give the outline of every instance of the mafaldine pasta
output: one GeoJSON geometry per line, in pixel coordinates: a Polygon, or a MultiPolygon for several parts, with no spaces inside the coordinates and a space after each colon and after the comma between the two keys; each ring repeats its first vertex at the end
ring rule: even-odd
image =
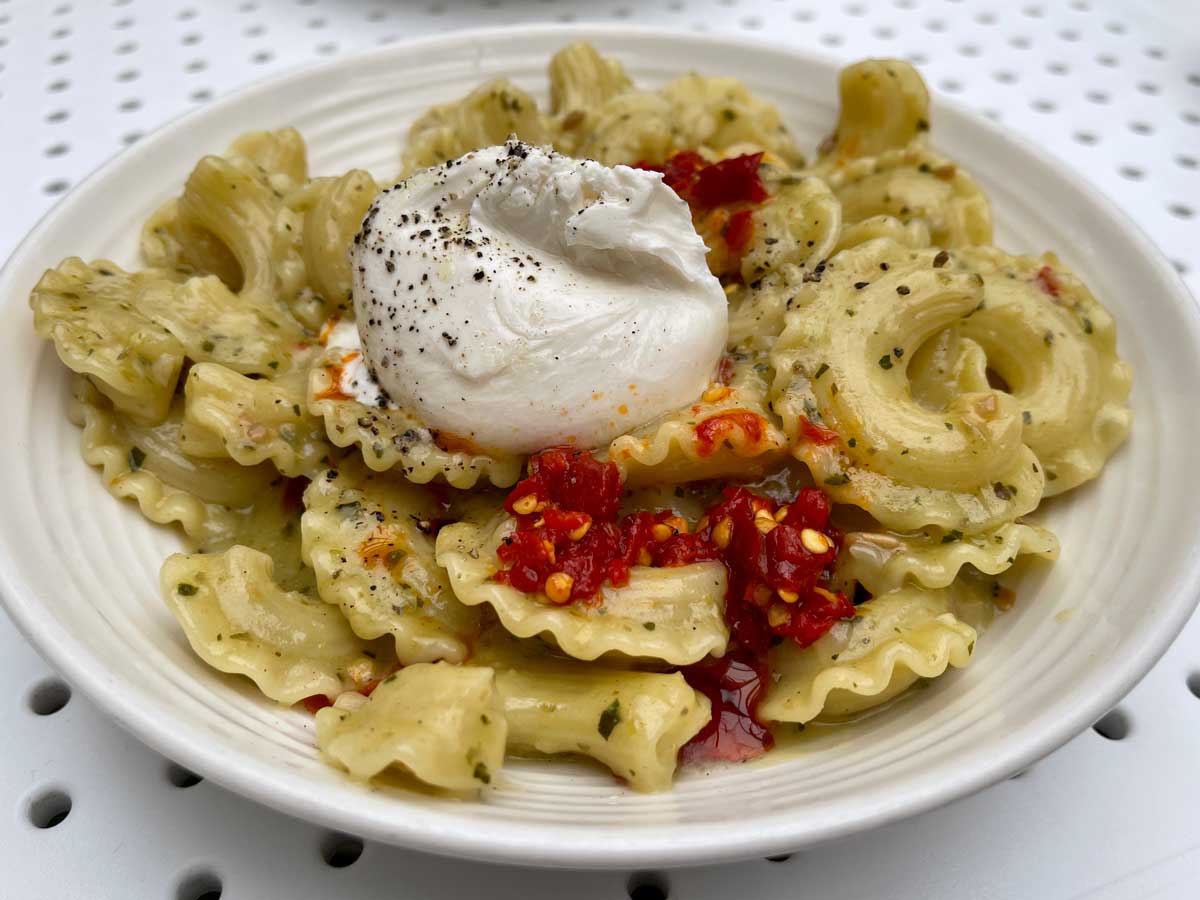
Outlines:
{"type": "Polygon", "coordinates": [[[808,162],[776,111],[735,79],[688,74],[655,91],[636,88],[617,61],[575,43],[550,60],[548,110],[510,82],[493,81],[415,121],[391,182],[359,170],[311,178],[303,139],[292,129],[243,135],[223,156],[206,156],[142,230],[142,270],[68,257],[32,289],[34,325],[76,377],[73,414],[82,428],[82,452],[110,492],[189,541],[161,567],[162,596],[196,654],[225,677],[248,679],[270,700],[315,714],[314,739],[326,759],[358,780],[409,778],[454,793],[503,789],[505,755],[589,758],[636,791],[668,790],[679,770],[765,755],[780,723],[846,722],[970,661],[986,625],[1018,600],[1010,570],[1019,559],[1055,560],[1058,539],[1031,519],[1044,499],[1093,480],[1130,431],[1130,367],[1117,356],[1115,322],[1079,276],[1052,254],[1015,255],[993,246],[989,200],[965,168],[931,149],[929,95],[914,68],[897,60],[866,60],[841,71],[839,121],[808,162]]]}

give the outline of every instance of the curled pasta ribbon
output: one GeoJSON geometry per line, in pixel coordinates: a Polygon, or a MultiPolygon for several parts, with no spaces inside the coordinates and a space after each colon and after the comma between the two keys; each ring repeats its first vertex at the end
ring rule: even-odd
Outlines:
{"type": "Polygon", "coordinates": [[[305,400],[306,369],[298,365],[277,380],[253,379],[214,363],[198,363],[191,367],[185,381],[185,408],[180,444],[192,456],[215,458],[228,457],[247,467],[269,461],[283,474],[291,477],[310,474],[325,464],[331,452],[322,422],[308,413],[305,400]]]}
{"type": "Polygon", "coordinates": [[[1032,451],[1022,443],[1022,417],[1010,396],[991,389],[956,395],[943,410],[931,410],[915,402],[906,373],[907,358],[930,337],[970,316],[983,300],[980,276],[946,269],[933,250],[912,251],[883,239],[837,254],[799,294],[772,357],[776,373],[772,404],[795,442],[793,451],[835,500],[863,508],[889,528],[908,530],[931,525],[973,534],[1032,511],[1041,499],[1044,477],[1032,451]]]}
{"type": "Polygon", "coordinates": [[[188,536],[200,542],[217,542],[236,532],[239,516],[233,511],[253,504],[267,493],[270,476],[266,469],[242,467],[231,461],[198,459],[186,455],[179,447],[182,410],[178,405],[161,424],[145,426],[113,410],[92,385],[80,378],[74,389],[73,418],[82,426],[81,449],[85,462],[101,469],[104,486],[115,498],[135,500],[144,517],[159,524],[178,523],[188,536]]]}
{"type": "MultiPolygon", "coordinates": [[[[1012,256],[994,248],[977,247],[952,253],[953,263],[983,278],[984,306],[958,327],[963,340],[975,343],[986,357],[986,366],[1001,378],[1024,420],[1023,441],[1031,447],[1046,473],[1046,496],[1058,495],[1097,476],[1108,458],[1129,434],[1133,416],[1126,404],[1132,381],[1130,366],[1116,355],[1116,323],[1083,283],[1052,254],[1035,257],[1012,256]]],[[[971,364],[979,372],[979,353],[971,364]]]]}
{"type": "MultiPolygon", "coordinates": [[[[141,248],[143,256],[151,266],[173,269],[184,275],[216,275],[233,290],[240,290],[243,284],[241,263],[226,240],[225,226],[215,231],[190,216],[190,210],[203,205],[203,199],[192,196],[171,199],[149,218],[142,229],[141,248]]],[[[262,189],[269,190],[275,200],[301,184],[307,177],[306,147],[298,132],[290,128],[272,132],[250,132],[239,137],[226,152],[226,158],[239,158],[238,179],[244,174],[263,186],[251,185],[251,195],[245,208],[253,218],[253,224],[262,224],[262,189]]],[[[248,227],[252,221],[246,220],[241,226],[248,227]]],[[[238,225],[225,221],[222,226],[238,225]]],[[[193,188],[202,187],[198,182],[193,188]]]]}
{"type": "Polygon", "coordinates": [[[843,718],[879,705],[903,692],[919,679],[941,676],[950,667],[964,668],[970,661],[978,631],[955,614],[960,604],[960,592],[955,589],[931,590],[908,586],[876,597],[857,607],[855,619],[838,623],[816,642],[803,650],[787,640],[770,652],[770,667],[776,677],[758,711],[763,719],[801,723],[819,719],[843,718]]]}
{"type": "Polygon", "coordinates": [[[388,636],[394,641],[397,658],[405,665],[440,660],[461,662],[468,656],[468,643],[478,630],[478,612],[462,605],[455,597],[444,570],[435,562],[433,532],[440,517],[445,515],[432,492],[399,479],[380,476],[351,461],[316,475],[305,493],[301,527],[304,559],[314,571],[320,599],[339,607],[356,634],[369,640],[388,636]]]}
{"type": "Polygon", "coordinates": [[[593,159],[606,165],[631,164],[644,160],[657,163],[663,162],[677,149],[682,149],[674,124],[674,110],[671,103],[658,93],[627,91],[614,96],[589,116],[587,133],[563,136],[563,145],[573,147],[575,156],[593,159]]]}
{"type": "Polygon", "coordinates": [[[378,188],[370,174],[356,169],[338,177],[308,180],[304,142],[293,129],[255,133],[239,138],[223,156],[207,156],[198,163],[186,183],[182,195],[167,202],[148,221],[142,231],[142,251],[149,263],[190,275],[214,274],[231,290],[252,301],[282,300],[297,319],[313,330],[345,304],[349,296],[350,274],[345,250],[378,188]]]}
{"type": "Polygon", "coordinates": [[[706,148],[719,157],[731,148],[746,146],[764,151],[787,166],[795,168],[804,165],[804,158],[797,148],[776,108],[754,97],[740,80],[730,77],[712,77],[690,74],[673,80],[664,86],[659,93],[671,106],[675,149],[706,148]]]}
{"type": "Polygon", "coordinates": [[[317,742],[325,757],[357,779],[368,780],[396,768],[433,787],[459,791],[477,790],[492,784],[503,763],[508,726],[497,694],[494,673],[491,668],[422,663],[406,667],[388,677],[366,698],[350,693],[316,715],[317,742]]]}
{"type": "Polygon", "coordinates": [[[753,212],[754,239],[742,259],[741,270],[743,281],[748,285],[788,264],[810,268],[831,253],[841,231],[841,207],[833,193],[822,180],[814,177],[788,174],[776,175],[774,167],[768,166],[764,180],[770,193],[770,198],[753,212]]]}
{"type": "Polygon", "coordinates": [[[405,177],[420,169],[461,156],[469,151],[502,143],[512,134],[531,144],[545,144],[549,135],[534,98],[506,79],[498,79],[480,86],[459,100],[431,108],[410,126],[402,157],[402,172],[405,177]]]}
{"type": "Polygon", "coordinates": [[[37,332],[53,340],[60,357],[72,370],[89,376],[120,410],[148,422],[160,421],[169,407],[184,357],[196,362],[213,361],[245,374],[267,375],[288,370],[303,331],[285,309],[271,300],[235,295],[215,275],[179,281],[174,274],[160,269],[129,274],[105,259],[89,264],[73,256],[45,273],[30,296],[37,332]]]}
{"type": "Polygon", "coordinates": [[[880,595],[913,584],[931,588],[945,588],[953,583],[966,565],[986,575],[996,575],[1010,568],[1019,556],[1030,555],[1049,561],[1059,558],[1059,541],[1053,533],[1036,525],[1013,522],[975,536],[935,530],[910,534],[851,532],[847,534],[836,566],[836,579],[849,588],[856,582],[873,595],[880,595]]]}
{"type": "MultiPolygon", "coordinates": [[[[295,314],[308,328],[315,330],[332,315],[340,315],[350,308],[352,282],[348,250],[367,210],[380,188],[367,171],[355,169],[337,177],[314,178],[286,196],[275,226],[275,255],[277,260],[288,260],[299,269],[306,284],[289,302],[295,314]]],[[[288,283],[295,283],[296,278],[287,278],[288,283]]]]}
{"type": "Polygon", "coordinates": [[[679,673],[626,672],[587,666],[556,664],[529,670],[512,669],[498,672],[497,685],[508,724],[508,746],[518,753],[583,754],[601,763],[639,792],[664,791],[670,789],[680,750],[709,720],[712,711],[708,699],[690,687],[679,673]]]}
{"type": "Polygon", "coordinates": [[[877,215],[855,222],[844,224],[835,245],[830,254],[876,239],[885,238],[907,247],[915,249],[922,249],[930,246],[931,238],[928,223],[921,219],[912,219],[905,222],[895,217],[886,215],[877,215]]]}
{"type": "Polygon", "coordinates": [[[713,384],[697,402],[642,426],[611,441],[606,457],[617,465],[627,483],[637,485],[666,481],[677,483],[722,477],[751,479],[760,477],[784,458],[789,439],[766,406],[768,364],[745,352],[734,350],[732,375],[728,385],[713,384]]]}
{"type": "Polygon", "coordinates": [[[367,643],[356,637],[336,610],[303,593],[283,590],[274,582],[272,560],[268,555],[244,546],[235,546],[221,554],[173,555],[164,562],[160,576],[161,591],[168,607],[179,622],[193,650],[207,663],[220,671],[249,677],[267,697],[287,706],[318,694],[333,700],[344,691],[364,687],[377,680],[395,664],[385,643],[367,643]]]}
{"type": "Polygon", "coordinates": [[[436,435],[413,414],[401,409],[371,407],[341,393],[339,385],[342,351],[330,350],[316,360],[309,373],[308,408],[312,415],[323,418],[328,439],[337,447],[357,445],[367,466],[375,471],[401,470],[407,479],[419,485],[439,479],[461,490],[473,487],[483,478],[500,488],[510,486],[520,478],[523,462],[522,457],[489,451],[436,435]]]}
{"type": "Polygon", "coordinates": [[[880,215],[890,216],[905,224],[919,220],[927,226],[933,246],[948,248],[990,243],[993,239],[990,205],[975,181],[954,163],[916,144],[903,148],[887,150],[877,156],[854,159],[822,174],[841,203],[844,222],[853,224],[880,215]]]}
{"type": "MultiPolygon", "coordinates": [[[[580,41],[568,45],[554,54],[549,63],[550,111],[555,127],[554,144],[562,152],[574,155],[580,141],[593,130],[596,113],[614,97],[631,90],[632,84],[618,60],[601,56],[592,45],[580,41]]],[[[626,162],[636,162],[633,157],[626,162]]]]}
{"type": "Polygon", "coordinates": [[[160,308],[168,303],[178,284],[168,272],[153,270],[129,274],[105,259],[89,264],[74,256],[45,272],[29,297],[37,335],[51,340],[60,359],[70,370],[86,377],[120,411],[144,422],[162,422],[170,406],[184,359],[184,348],[177,336],[142,311],[147,308],[160,308]]]}
{"type": "Polygon", "coordinates": [[[437,537],[437,562],[446,569],[454,594],[467,606],[491,605],[505,630],[519,639],[547,634],[565,654],[588,662],[613,651],[634,657],[654,659],[676,665],[687,665],[710,654],[723,655],[730,636],[723,617],[726,573],[722,563],[706,562],[671,568],[633,567],[628,584],[621,587],[602,586],[597,602],[555,606],[540,595],[531,595],[492,580],[492,576],[501,566],[495,550],[516,525],[505,513],[481,526],[464,522],[442,528],[437,537]]]}
{"type": "Polygon", "coordinates": [[[822,164],[828,169],[848,159],[878,155],[887,151],[902,148],[923,137],[929,131],[929,95],[923,80],[912,64],[896,59],[869,59],[843,68],[839,75],[839,114],[836,129],[822,146],[822,164]]]}

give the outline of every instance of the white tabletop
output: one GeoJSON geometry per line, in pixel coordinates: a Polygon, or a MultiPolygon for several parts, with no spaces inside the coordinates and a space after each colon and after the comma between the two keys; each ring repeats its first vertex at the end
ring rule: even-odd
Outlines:
{"type": "MultiPolygon", "coordinates": [[[[11,685],[0,726],[0,896],[19,898],[166,898],[170,900],[354,898],[538,898],[724,900],[731,898],[1123,898],[1200,896],[1200,622],[1195,621],[1101,731],[1089,730],[1021,776],[941,810],[780,860],[661,873],[552,873],[437,859],[336,835],[275,813],[184,774],[122,732],[78,694],[50,715],[68,692],[5,618],[0,616],[0,677],[11,685]]],[[[848,60],[870,55],[900,55],[918,63],[929,83],[1041,142],[1090,178],[1132,214],[1200,294],[1200,3],[1193,2],[895,0],[891,2],[765,2],[697,0],[495,0],[409,4],[379,0],[0,0],[0,259],[58,197],[109,156],[167,120],[252,81],[304,63],[411,36],[471,26],[540,21],[630,21],[722,33],[823,50],[848,60]]]]}

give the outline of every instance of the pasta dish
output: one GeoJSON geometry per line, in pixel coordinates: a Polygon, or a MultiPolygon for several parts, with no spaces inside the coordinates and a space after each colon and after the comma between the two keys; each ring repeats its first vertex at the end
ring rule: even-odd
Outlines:
{"type": "Polygon", "coordinates": [[[71,257],[45,273],[30,295],[36,331],[75,375],[72,414],[82,429],[82,454],[114,497],[132,500],[147,520],[180,529],[189,546],[161,566],[161,594],[192,649],[205,663],[276,702],[312,713],[321,755],[360,781],[396,776],[449,792],[502,790],[505,755],[590,757],[635,791],[666,791],[680,769],[756,759],[771,750],[781,730],[856,719],[969,661],[991,620],[1016,604],[1020,568],[1059,555],[1056,536],[1030,519],[1044,501],[1093,480],[1130,431],[1130,367],[1117,356],[1115,322],[1079,277],[1054,255],[1016,256],[994,246],[989,201],[967,170],[931,149],[929,96],[917,71],[899,60],[864,60],[841,71],[837,123],[808,160],[773,109],[732,78],[685,75],[654,91],[634,87],[617,61],[574,43],[550,59],[548,108],[508,81],[494,81],[423,115],[410,127],[395,182],[362,171],[310,177],[303,138],[292,129],[244,134],[222,155],[205,156],[141,231],[142,269],[71,257]]]}

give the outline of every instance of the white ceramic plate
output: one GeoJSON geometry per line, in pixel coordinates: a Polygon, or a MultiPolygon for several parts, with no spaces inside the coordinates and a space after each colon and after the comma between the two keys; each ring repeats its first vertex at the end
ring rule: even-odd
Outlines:
{"type": "Polygon", "coordinates": [[[531,865],[584,866],[682,865],[780,853],[928,809],[1011,775],[1062,744],[1107,711],[1155,662],[1192,612],[1200,570],[1200,516],[1192,454],[1200,443],[1198,311],[1172,268],[1123,214],[1061,164],[978,117],[938,100],[933,142],[977,176],[993,202],[1000,245],[1019,251],[1059,250],[1119,320],[1121,353],[1134,364],[1135,432],[1098,481],[1045,508],[1044,519],[1063,539],[1062,560],[1019,586],[1019,604],[984,636],[972,666],[798,756],[681,777],[673,793],[645,797],[624,792],[606,774],[578,765],[511,764],[500,787],[479,804],[359,788],[317,759],[310,717],[272,705],[239,680],[218,675],[194,657],[156,592],[158,565],[179,546],[175,535],[110,498],[77,453],[78,433],[64,418],[67,372],[32,331],[26,296],[44,268],[71,254],[135,264],[137,227],[178,186],[201,154],[220,151],[241,131],[294,124],[308,140],[312,172],[324,175],[363,165],[385,179],[394,172],[407,124],[430,105],[457,97],[487,78],[506,76],[544,98],[546,61],[565,42],[586,37],[621,60],[638,83],[653,85],[690,70],[737,75],[758,95],[778,104],[802,145],[813,147],[835,119],[837,66],[826,60],[757,45],[623,28],[551,28],[457,34],[357,56],[266,82],[190,115],[119,155],[62,201],[18,249],[0,276],[0,412],[8,437],[0,446],[5,489],[0,510],[0,587],[9,611],[27,636],[64,675],[146,743],[220,784],[284,811],[365,836],[429,851],[531,865]]]}

